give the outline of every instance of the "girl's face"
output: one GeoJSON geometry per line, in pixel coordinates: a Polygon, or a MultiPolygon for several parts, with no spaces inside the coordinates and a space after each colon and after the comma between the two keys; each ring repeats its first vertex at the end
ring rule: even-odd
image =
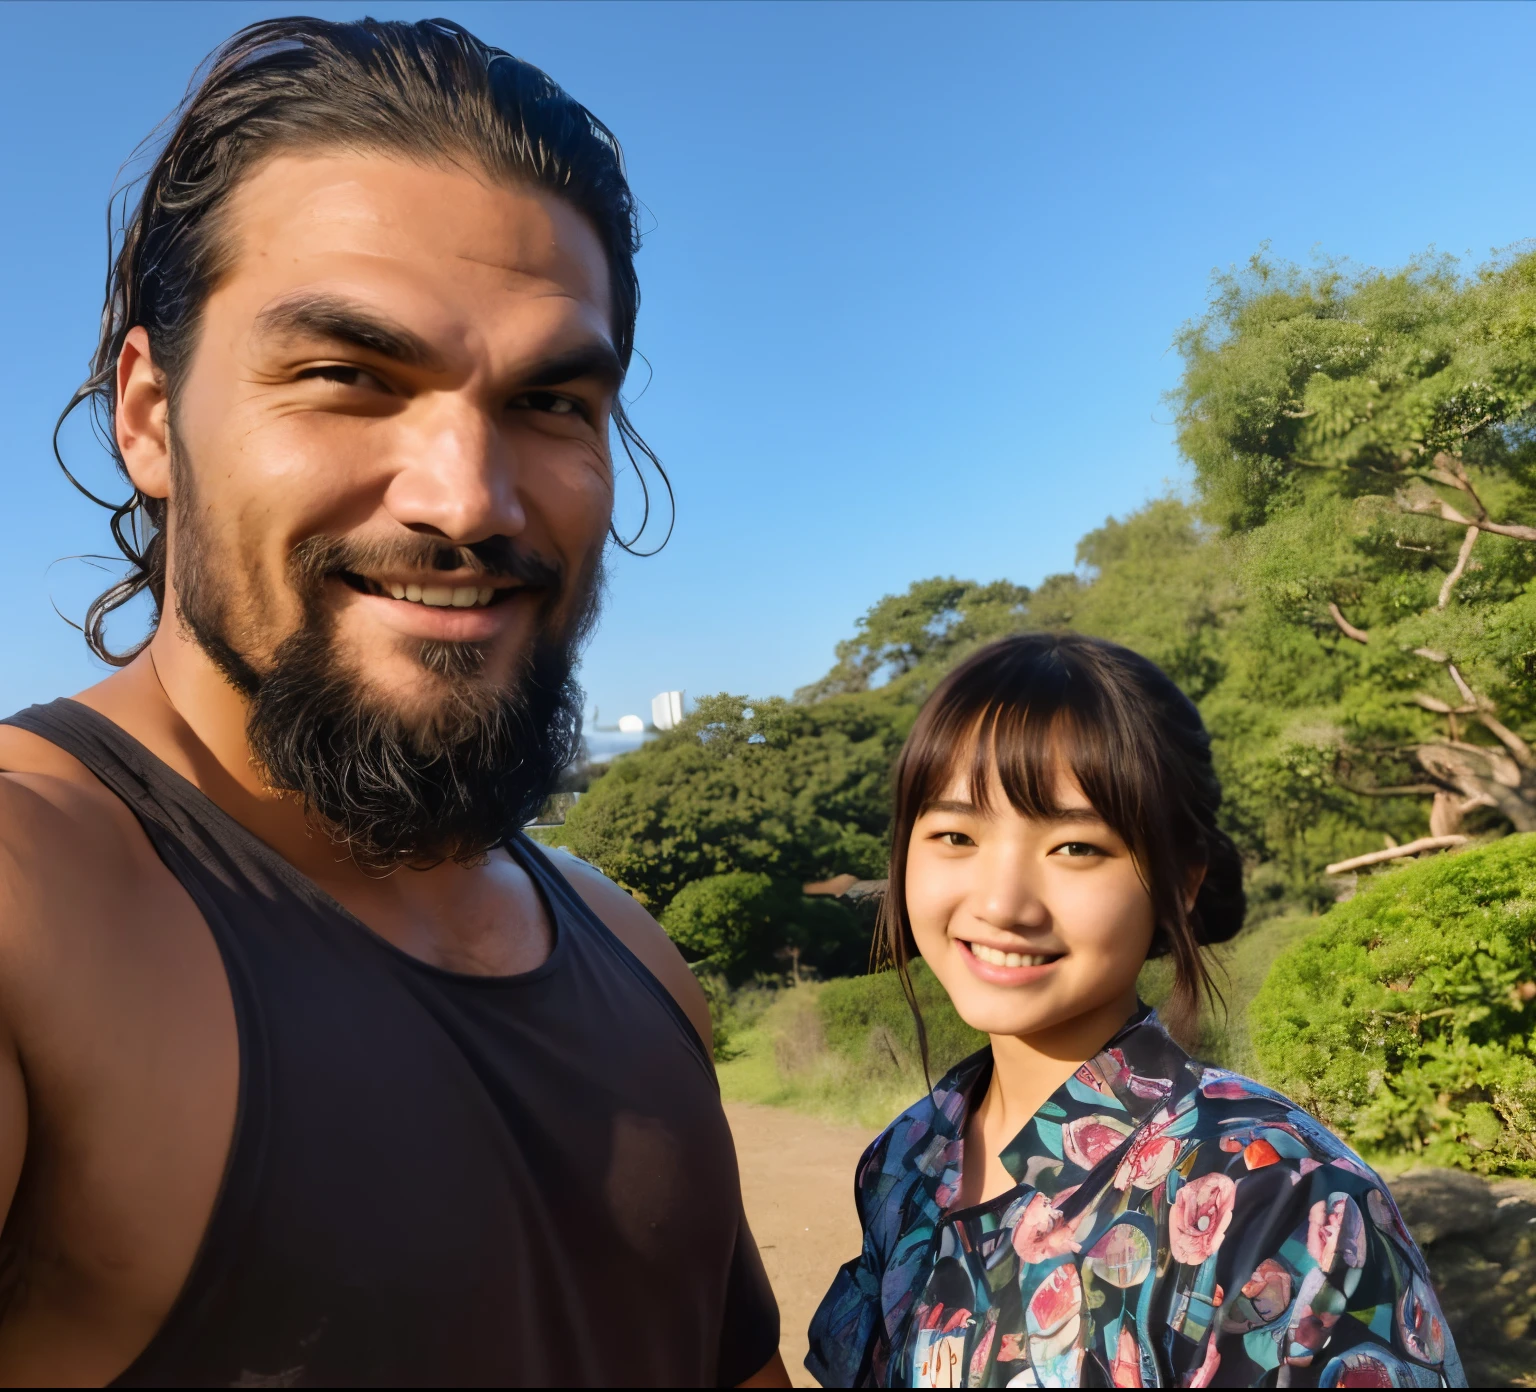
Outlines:
{"type": "Polygon", "coordinates": [[[987,812],[974,805],[962,774],[916,819],[909,848],[904,890],[916,945],[968,1024],[991,1035],[1030,1036],[1046,1033],[1084,1015],[1123,1003],[1128,1015],[1135,999],[1135,980],[1149,949],[1155,925],[1151,899],[1126,844],[1098,816],[1073,780],[1066,778],[1054,791],[1060,815],[1044,821],[1015,811],[994,776],[987,812]]]}

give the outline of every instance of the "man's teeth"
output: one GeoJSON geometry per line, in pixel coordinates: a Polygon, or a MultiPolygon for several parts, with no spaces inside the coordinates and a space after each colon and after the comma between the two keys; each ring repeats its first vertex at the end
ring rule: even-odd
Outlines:
{"type": "Polygon", "coordinates": [[[980,961],[1003,967],[1042,966],[1055,959],[1053,954],[1025,954],[1014,952],[1006,952],[978,943],[969,943],[970,950],[980,961]]]}
{"type": "Polygon", "coordinates": [[[435,607],[472,607],[488,605],[495,594],[495,587],[462,587],[406,585],[392,583],[387,587],[393,598],[435,607]]]}

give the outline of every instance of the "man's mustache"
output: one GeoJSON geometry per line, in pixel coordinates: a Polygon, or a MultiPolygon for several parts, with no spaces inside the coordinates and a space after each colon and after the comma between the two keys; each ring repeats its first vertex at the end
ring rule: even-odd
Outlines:
{"type": "Polygon", "coordinates": [[[312,594],[324,578],[344,572],[365,576],[394,571],[469,571],[490,580],[507,580],[557,596],[564,590],[564,568],[502,534],[458,546],[428,537],[407,536],[373,539],[319,536],[308,538],[295,547],[290,557],[290,570],[301,589],[312,594]]]}

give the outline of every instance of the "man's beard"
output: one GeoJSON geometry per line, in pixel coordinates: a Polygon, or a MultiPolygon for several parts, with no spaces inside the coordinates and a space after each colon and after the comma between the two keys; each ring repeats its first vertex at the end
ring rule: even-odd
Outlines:
{"type": "Polygon", "coordinates": [[[184,507],[177,532],[177,611],[193,638],[249,702],[247,736],[252,756],[271,788],[299,795],[308,816],[364,866],[431,865],[448,859],[473,864],[531,820],[579,752],[582,693],[573,676],[575,660],[597,614],[601,566],[572,581],[563,619],[555,615],[563,578],[559,570],[500,536],[462,548],[413,536],[378,545],[317,537],[300,544],[289,558],[289,580],[302,605],[302,621],[258,672],[230,618],[228,598],[214,578],[221,573],[196,522],[197,508],[184,507]],[[413,721],[373,692],[337,650],[333,624],[322,599],[326,580],[341,572],[426,571],[440,560],[460,568],[469,565],[490,578],[513,578],[544,592],[533,639],[509,682],[494,685],[482,676],[487,651],[479,644],[422,641],[419,660],[442,686],[442,700],[427,716],[413,721]]]}

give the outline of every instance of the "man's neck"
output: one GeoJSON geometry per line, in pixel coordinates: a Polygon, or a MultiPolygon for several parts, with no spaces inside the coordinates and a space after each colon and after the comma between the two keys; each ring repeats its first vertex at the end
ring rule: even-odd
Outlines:
{"type": "Polygon", "coordinates": [[[162,625],[150,643],[127,667],[74,698],[108,717],[253,833],[302,870],[319,855],[334,861],[336,849],[312,831],[296,798],[269,790],[254,762],[246,735],[247,703],[198,649],[162,625]]]}
{"type": "Polygon", "coordinates": [[[310,824],[297,797],[274,792],[265,784],[246,737],[247,703],[200,650],[164,624],[145,651],[119,672],[74,698],[106,716],[367,925],[401,949],[437,965],[479,974],[504,974],[534,966],[549,952],[548,931],[536,931],[528,941],[507,938],[508,917],[533,926],[544,921],[543,909],[528,876],[504,853],[494,853],[487,863],[468,867],[448,861],[423,871],[388,873],[359,866],[338,843],[310,824]]]}

